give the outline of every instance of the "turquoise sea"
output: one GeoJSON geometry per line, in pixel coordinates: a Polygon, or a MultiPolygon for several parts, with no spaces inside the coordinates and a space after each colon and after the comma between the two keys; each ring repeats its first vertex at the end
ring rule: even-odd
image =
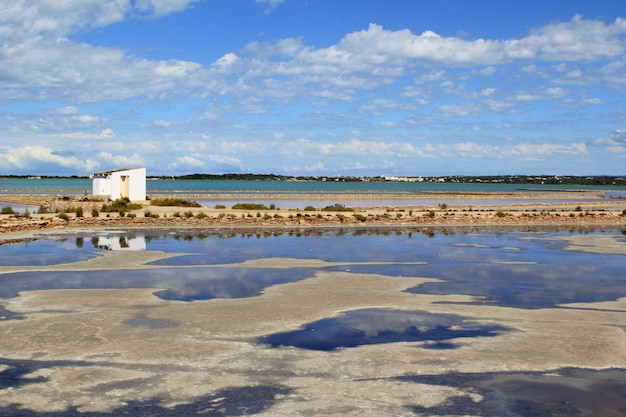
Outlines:
{"type": "MultiPolygon", "coordinates": [[[[151,196],[179,194],[192,194],[195,201],[206,207],[212,207],[219,204],[229,207],[244,200],[269,206],[273,204],[280,208],[301,209],[308,206],[321,207],[337,204],[349,206],[431,206],[443,203],[450,205],[470,205],[477,206],[495,204],[520,204],[526,202],[521,194],[536,193],[535,202],[545,203],[601,201],[607,199],[626,198],[626,192],[618,187],[596,186],[484,183],[416,182],[295,181],[191,180],[160,179],[147,181],[147,194],[151,196]],[[498,192],[508,194],[501,199],[481,198],[474,196],[447,198],[433,194],[498,192]],[[401,200],[386,200],[384,193],[394,193],[405,194],[401,200]],[[554,196],[554,191],[564,191],[569,193],[566,200],[554,196]],[[323,194],[326,199],[308,199],[306,194],[323,194]],[[363,198],[344,198],[347,193],[362,194],[363,198]],[[224,194],[233,194],[232,198],[225,199],[224,194]],[[267,194],[272,194],[275,199],[271,200],[267,194]]],[[[3,201],[2,195],[21,194],[87,195],[91,193],[92,187],[91,180],[86,178],[40,179],[12,178],[0,180],[0,206],[10,205],[14,210],[36,210],[36,208],[3,201]]]]}
{"type": "MultiPolygon", "coordinates": [[[[474,183],[406,182],[395,182],[307,181],[255,181],[233,180],[160,180],[147,180],[147,192],[156,194],[161,193],[188,193],[261,192],[322,192],[326,193],[357,192],[394,192],[409,193],[432,192],[483,192],[548,191],[555,190],[612,192],[616,187],[600,186],[551,185],[530,184],[474,183]]],[[[38,179],[10,178],[0,180],[0,193],[18,193],[22,192],[51,193],[65,192],[70,194],[75,193],[90,193],[92,188],[91,180],[86,178],[72,179],[68,178],[58,179],[38,179]]]]}

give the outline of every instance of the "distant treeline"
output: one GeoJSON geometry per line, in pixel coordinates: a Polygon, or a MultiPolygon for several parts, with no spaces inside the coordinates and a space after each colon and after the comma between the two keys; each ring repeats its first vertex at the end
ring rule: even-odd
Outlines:
{"type": "Polygon", "coordinates": [[[89,176],[81,176],[73,175],[69,176],[57,175],[0,175],[0,179],[89,179],[89,176]]]}
{"type": "MultiPolygon", "coordinates": [[[[230,180],[253,181],[316,181],[361,182],[427,182],[450,183],[494,183],[515,184],[584,185],[626,186],[626,177],[610,176],[566,176],[544,175],[509,175],[487,176],[405,176],[401,177],[389,176],[376,176],[372,177],[362,176],[294,176],[271,174],[230,173],[226,174],[194,174],[178,176],[165,175],[161,176],[149,176],[150,179],[206,180],[230,180]]],[[[88,179],[88,176],[18,175],[0,175],[0,179],[88,179]]]]}
{"type": "Polygon", "coordinates": [[[511,175],[489,176],[444,176],[412,177],[399,177],[377,176],[373,177],[361,176],[293,176],[270,174],[254,174],[250,173],[242,174],[230,173],[228,174],[195,174],[179,176],[165,176],[152,178],[191,180],[230,180],[253,181],[330,181],[353,182],[387,182],[391,181],[412,182],[479,183],[533,184],[574,185],[609,185],[626,186],[626,177],[608,176],[566,176],[544,175],[511,175]]]}
{"type": "Polygon", "coordinates": [[[295,177],[281,175],[269,174],[256,174],[248,173],[242,174],[230,173],[228,174],[194,174],[172,177],[163,176],[164,179],[171,178],[185,180],[243,180],[274,181],[286,181],[291,180],[295,177]]]}

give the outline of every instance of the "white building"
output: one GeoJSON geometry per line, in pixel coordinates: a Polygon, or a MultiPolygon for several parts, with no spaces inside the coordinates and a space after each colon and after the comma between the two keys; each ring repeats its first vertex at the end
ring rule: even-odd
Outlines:
{"type": "Polygon", "coordinates": [[[136,236],[101,236],[97,237],[97,242],[94,246],[98,249],[114,251],[142,251],[146,250],[146,241],[144,235],[138,235],[136,236]]]}
{"type": "Polygon", "coordinates": [[[91,177],[93,181],[92,185],[93,189],[93,195],[103,196],[107,196],[114,200],[123,198],[127,198],[132,201],[141,201],[146,200],[146,168],[135,168],[133,169],[120,169],[93,173],[91,177]]]}

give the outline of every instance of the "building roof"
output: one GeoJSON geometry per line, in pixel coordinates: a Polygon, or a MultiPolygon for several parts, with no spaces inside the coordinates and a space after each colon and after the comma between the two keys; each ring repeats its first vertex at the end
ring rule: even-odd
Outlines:
{"type": "Polygon", "coordinates": [[[91,175],[93,177],[104,177],[109,176],[113,173],[117,172],[135,170],[141,168],[127,168],[123,169],[116,169],[104,171],[96,172],[91,175]]]}

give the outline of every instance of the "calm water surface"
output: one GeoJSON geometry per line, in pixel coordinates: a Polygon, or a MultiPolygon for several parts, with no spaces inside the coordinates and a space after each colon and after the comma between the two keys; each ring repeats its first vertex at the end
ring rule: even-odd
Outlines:
{"type": "MultiPolygon", "coordinates": [[[[304,182],[270,181],[218,180],[167,180],[148,180],[146,184],[148,193],[160,193],[183,192],[187,193],[204,192],[227,192],[231,191],[250,192],[341,192],[349,191],[362,192],[481,192],[489,191],[498,192],[511,192],[522,189],[539,191],[554,190],[565,190],[582,191],[589,190],[610,191],[616,187],[560,185],[479,183],[460,184],[456,183],[422,182],[360,182],[310,181],[304,182]]],[[[0,178],[0,192],[7,192],[29,190],[40,192],[63,190],[76,193],[92,192],[92,180],[85,178],[41,179],[7,178],[0,178]]]]}
{"type": "MultiPolygon", "coordinates": [[[[521,204],[529,201],[515,197],[516,192],[522,194],[537,193],[535,203],[558,203],[563,201],[550,196],[548,191],[569,191],[568,202],[577,202],[602,201],[606,199],[624,198],[622,190],[604,186],[589,186],[559,185],[480,183],[459,184],[455,183],[407,182],[352,182],[318,181],[298,182],[274,181],[195,180],[149,180],[146,185],[148,194],[155,196],[162,194],[192,194],[198,196],[193,199],[205,207],[213,207],[218,204],[229,207],[242,202],[252,202],[269,206],[273,204],[280,209],[302,209],[308,206],[320,208],[336,204],[355,207],[368,206],[435,206],[439,204],[476,206],[498,204],[521,204]],[[505,198],[497,200],[476,198],[470,199],[424,198],[430,193],[461,193],[497,192],[513,193],[505,198]],[[390,200],[376,197],[376,193],[402,193],[406,198],[399,200],[390,200]],[[303,193],[328,194],[328,200],[310,200],[298,195],[303,193]],[[364,198],[356,200],[342,198],[343,193],[364,193],[364,198]],[[224,200],[216,196],[230,193],[238,195],[231,200],[224,200]],[[280,198],[269,200],[265,194],[285,194],[280,198]],[[413,194],[416,198],[410,199],[413,194]]],[[[91,180],[82,178],[69,179],[35,179],[12,178],[0,180],[0,192],[8,195],[23,193],[78,195],[90,195],[92,188],[91,180]]],[[[22,205],[3,201],[0,195],[0,207],[9,206],[20,213],[28,209],[31,213],[37,211],[38,207],[22,205]]]]}
{"type": "MultiPolygon", "coordinates": [[[[55,288],[159,288],[157,295],[169,299],[194,300],[218,297],[229,298],[258,295],[266,286],[303,279],[312,276],[315,271],[304,268],[292,268],[271,270],[252,268],[223,268],[214,265],[240,263],[250,259],[269,258],[296,258],[348,263],[348,265],[324,267],[331,270],[409,277],[435,277],[444,281],[413,287],[410,292],[418,294],[462,294],[474,297],[475,302],[524,308],[553,307],[561,303],[604,301],[626,296],[626,256],[588,253],[564,250],[566,242],[558,237],[578,232],[538,232],[414,233],[367,230],[343,230],[300,234],[283,232],[239,233],[184,231],[169,232],[155,231],[116,232],[59,236],[25,243],[0,246],[0,266],[42,266],[81,261],[98,256],[108,250],[155,250],[182,255],[152,263],[160,268],[146,270],[34,272],[7,273],[0,276],[0,297],[12,297],[19,291],[55,288]]],[[[620,230],[609,232],[591,232],[614,234],[616,239],[625,239],[620,230]]]]}

